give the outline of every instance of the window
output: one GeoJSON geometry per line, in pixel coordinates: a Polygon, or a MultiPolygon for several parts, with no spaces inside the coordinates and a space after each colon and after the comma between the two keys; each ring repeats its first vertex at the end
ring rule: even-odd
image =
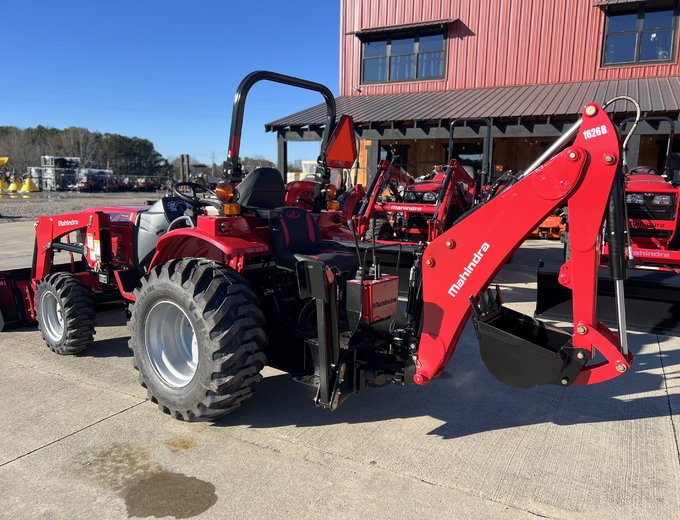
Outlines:
{"type": "Polygon", "coordinates": [[[673,50],[675,39],[676,16],[673,9],[651,10],[643,6],[633,11],[616,11],[609,13],[607,17],[602,65],[629,64],[668,61],[674,59],[673,50]]]}
{"type": "Polygon", "coordinates": [[[414,34],[406,36],[395,36],[378,40],[362,41],[362,83],[402,82],[407,81],[443,78],[445,57],[444,42],[444,34],[440,32],[435,34],[414,34]]]}

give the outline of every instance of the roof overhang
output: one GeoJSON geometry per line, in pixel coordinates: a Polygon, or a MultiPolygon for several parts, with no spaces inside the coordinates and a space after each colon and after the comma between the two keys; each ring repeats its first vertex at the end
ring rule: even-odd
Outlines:
{"type": "Polygon", "coordinates": [[[617,5],[639,4],[644,3],[651,3],[651,0],[594,0],[592,5],[598,7],[602,7],[604,8],[608,6],[617,5]]]}
{"type": "Polygon", "coordinates": [[[347,34],[359,36],[359,38],[376,35],[398,32],[402,33],[403,32],[414,31],[424,29],[444,29],[449,25],[457,21],[459,19],[442,19],[440,20],[430,21],[408,24],[404,24],[396,26],[384,26],[372,28],[367,28],[352,32],[348,32],[347,34]]]}
{"type": "MultiPolygon", "coordinates": [[[[338,114],[350,114],[358,126],[440,121],[458,118],[486,117],[496,119],[577,117],[586,103],[593,102],[602,103],[615,97],[625,95],[638,99],[643,113],[680,113],[680,76],[611,80],[457,90],[405,94],[344,96],[337,98],[338,114]]],[[[265,124],[266,131],[282,131],[324,125],[325,106],[321,104],[265,124]]],[[[618,113],[629,113],[633,111],[631,104],[618,101],[609,110],[618,113]]]]}

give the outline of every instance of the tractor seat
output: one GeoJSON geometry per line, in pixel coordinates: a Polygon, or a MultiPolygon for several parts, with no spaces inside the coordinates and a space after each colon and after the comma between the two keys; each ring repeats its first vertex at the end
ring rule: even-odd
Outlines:
{"type": "Polygon", "coordinates": [[[332,241],[322,241],[317,224],[306,210],[296,207],[279,207],[281,217],[269,220],[269,230],[276,264],[284,269],[295,270],[297,263],[309,260],[315,260],[320,261],[329,266],[334,267],[345,273],[354,274],[358,268],[358,259],[355,251],[332,241]]]}
{"type": "Polygon", "coordinates": [[[267,167],[257,168],[247,174],[241,182],[236,186],[237,200],[240,205],[251,208],[274,209],[285,205],[285,187],[281,173],[276,169],[267,167]]]}

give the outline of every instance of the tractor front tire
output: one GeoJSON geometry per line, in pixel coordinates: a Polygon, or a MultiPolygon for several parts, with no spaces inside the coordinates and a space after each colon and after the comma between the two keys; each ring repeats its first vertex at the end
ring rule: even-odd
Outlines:
{"type": "Polygon", "coordinates": [[[79,353],[88,347],[93,342],[95,331],[95,301],[91,292],[73,273],[55,273],[47,276],[38,284],[35,295],[36,310],[38,325],[44,339],[51,350],[60,355],[71,355],[79,353]]]}
{"type": "Polygon", "coordinates": [[[129,343],[142,386],[147,389],[149,399],[158,405],[159,409],[177,419],[186,421],[209,420],[233,411],[253,394],[254,386],[262,377],[260,373],[266,362],[264,351],[266,346],[265,319],[255,295],[244,278],[232,270],[207,260],[190,258],[173,260],[152,270],[142,281],[141,287],[135,292],[136,298],[129,323],[131,337],[129,343]]]}

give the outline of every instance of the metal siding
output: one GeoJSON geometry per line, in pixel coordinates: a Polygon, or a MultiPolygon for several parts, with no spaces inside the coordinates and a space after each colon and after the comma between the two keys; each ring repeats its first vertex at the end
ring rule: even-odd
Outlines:
{"type": "Polygon", "coordinates": [[[676,61],[670,64],[614,67],[600,67],[605,14],[603,8],[595,6],[591,0],[462,0],[458,1],[436,0],[342,0],[343,17],[341,23],[342,56],[340,94],[344,96],[358,96],[426,92],[431,91],[600,80],[609,80],[680,75],[676,40],[676,61]],[[432,21],[444,19],[458,19],[449,26],[444,80],[372,85],[360,85],[361,48],[359,39],[352,33],[364,29],[432,21]],[[360,86],[361,92],[352,89],[360,86]]]}

